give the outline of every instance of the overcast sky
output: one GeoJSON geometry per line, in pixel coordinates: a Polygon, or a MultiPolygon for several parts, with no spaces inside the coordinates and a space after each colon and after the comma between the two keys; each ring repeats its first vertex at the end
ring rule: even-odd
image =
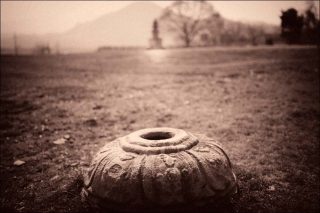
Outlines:
{"type": "MultiPolygon", "coordinates": [[[[1,33],[18,33],[33,34],[56,33],[63,32],[71,28],[77,24],[92,20],[107,13],[118,10],[133,2],[131,1],[58,1],[1,1],[1,33]]],[[[249,21],[256,21],[280,25],[280,21],[279,17],[282,9],[286,9],[293,7],[299,10],[304,10],[306,6],[306,1],[211,1],[217,11],[226,18],[234,20],[249,21]]],[[[152,1],[164,8],[173,2],[168,1],[152,1]]],[[[319,6],[319,1],[316,5],[319,6]]]]}

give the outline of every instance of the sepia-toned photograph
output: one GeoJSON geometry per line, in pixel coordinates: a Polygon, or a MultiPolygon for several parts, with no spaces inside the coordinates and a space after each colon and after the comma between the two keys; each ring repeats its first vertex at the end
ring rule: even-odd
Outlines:
{"type": "Polygon", "coordinates": [[[37,1],[1,0],[0,136],[0,212],[7,213],[141,213],[319,213],[320,209],[320,13],[319,0],[279,1],[110,1],[37,1]]]}

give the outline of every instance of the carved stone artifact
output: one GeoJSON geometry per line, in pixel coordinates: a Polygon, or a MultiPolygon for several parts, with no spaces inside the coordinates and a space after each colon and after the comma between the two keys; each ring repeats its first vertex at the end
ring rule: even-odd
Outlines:
{"type": "Polygon", "coordinates": [[[202,135],[190,133],[180,129],[168,128],[149,128],[137,131],[106,144],[97,154],[94,158],[89,170],[84,177],[84,187],[82,191],[82,197],[95,207],[111,209],[122,211],[152,210],[157,209],[158,211],[172,209],[180,210],[187,207],[207,203],[217,202],[220,198],[226,198],[237,192],[236,178],[232,170],[230,160],[225,152],[217,142],[202,135]]]}

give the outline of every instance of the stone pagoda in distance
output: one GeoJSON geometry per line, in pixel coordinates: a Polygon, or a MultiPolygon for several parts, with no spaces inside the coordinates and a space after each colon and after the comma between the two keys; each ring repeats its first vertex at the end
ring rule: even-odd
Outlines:
{"type": "Polygon", "coordinates": [[[150,49],[159,49],[163,48],[162,45],[162,40],[159,36],[158,24],[157,20],[154,20],[153,24],[152,37],[149,41],[150,45],[150,49]]]}

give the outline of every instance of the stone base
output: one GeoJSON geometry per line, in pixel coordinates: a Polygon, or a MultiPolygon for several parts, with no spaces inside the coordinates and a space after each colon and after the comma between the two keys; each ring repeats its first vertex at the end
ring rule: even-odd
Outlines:
{"type": "Polygon", "coordinates": [[[183,212],[191,210],[201,209],[206,206],[219,204],[237,192],[237,182],[236,177],[232,171],[231,163],[226,153],[217,142],[202,135],[189,133],[182,129],[165,128],[158,128],[142,129],[108,143],[95,155],[89,170],[84,175],[84,187],[81,195],[90,205],[99,209],[108,209],[129,212],[183,212]]]}

